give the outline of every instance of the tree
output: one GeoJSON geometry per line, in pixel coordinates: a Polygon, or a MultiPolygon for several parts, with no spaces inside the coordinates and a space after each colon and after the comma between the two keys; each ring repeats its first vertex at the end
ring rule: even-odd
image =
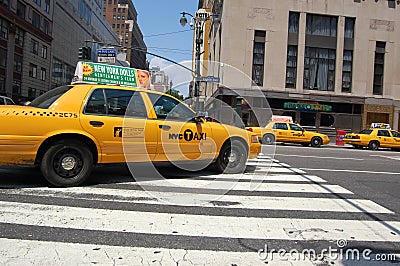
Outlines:
{"type": "Polygon", "coordinates": [[[183,101],[184,98],[183,95],[181,95],[179,91],[172,89],[170,89],[166,91],[166,93],[182,101],[183,101]]]}

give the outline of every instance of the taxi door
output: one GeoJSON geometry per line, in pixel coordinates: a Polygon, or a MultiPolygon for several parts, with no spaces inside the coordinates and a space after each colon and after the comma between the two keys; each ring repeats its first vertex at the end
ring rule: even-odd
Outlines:
{"type": "Polygon", "coordinates": [[[396,148],[400,148],[400,133],[397,131],[393,130],[389,131],[391,132],[393,140],[393,147],[396,148]]]}
{"type": "Polygon", "coordinates": [[[142,162],[154,159],[156,149],[157,139],[153,134],[146,133],[156,131],[156,123],[152,120],[147,120],[147,111],[142,98],[139,92],[131,90],[104,88],[97,88],[91,93],[85,106],[82,114],[80,120],[82,127],[97,140],[100,145],[101,151],[99,158],[99,163],[118,163],[127,161],[136,162],[142,162]]]}
{"type": "Polygon", "coordinates": [[[293,124],[289,123],[290,131],[288,136],[292,142],[298,142],[300,143],[309,142],[305,133],[304,132],[303,128],[295,124],[293,124]]]}
{"type": "Polygon", "coordinates": [[[390,130],[387,130],[379,129],[377,133],[378,140],[379,140],[381,148],[382,147],[390,147],[394,145],[394,140],[391,135],[389,131],[390,130]]]}
{"type": "Polygon", "coordinates": [[[276,141],[282,141],[282,142],[290,140],[289,139],[289,129],[287,123],[282,122],[278,122],[274,124],[273,128],[275,131],[276,137],[276,141]]]}
{"type": "Polygon", "coordinates": [[[195,119],[195,113],[184,104],[173,98],[166,95],[158,94],[149,92],[148,95],[154,111],[156,126],[157,143],[157,147],[155,161],[175,161],[198,160],[203,160],[213,158],[216,151],[212,135],[211,124],[201,118],[195,119]]]}

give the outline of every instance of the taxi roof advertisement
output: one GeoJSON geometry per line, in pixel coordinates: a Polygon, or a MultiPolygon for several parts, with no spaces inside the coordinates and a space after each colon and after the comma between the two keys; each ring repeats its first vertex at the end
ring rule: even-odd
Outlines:
{"type": "Polygon", "coordinates": [[[124,86],[144,88],[150,88],[149,77],[149,71],[143,70],[133,68],[104,64],[89,62],[78,62],[72,84],[81,83],[106,84],[120,85],[124,86]]]}

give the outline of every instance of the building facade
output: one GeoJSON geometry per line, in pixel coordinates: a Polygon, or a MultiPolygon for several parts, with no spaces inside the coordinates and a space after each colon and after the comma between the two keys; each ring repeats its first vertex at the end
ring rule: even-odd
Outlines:
{"type": "Polygon", "coordinates": [[[112,27],[112,28],[119,36],[121,44],[126,50],[126,58],[132,68],[144,69],[148,70],[148,65],[146,61],[146,56],[147,48],[143,39],[142,33],[137,23],[137,12],[131,0],[105,0],[105,18],[112,27]]]}
{"type": "Polygon", "coordinates": [[[149,72],[150,72],[151,84],[151,88],[157,91],[161,92],[165,92],[172,88],[172,86],[170,82],[169,83],[169,78],[167,74],[158,67],[156,66],[157,67],[152,67],[149,72]]]}
{"type": "MultiPolygon", "coordinates": [[[[356,130],[367,127],[373,122],[381,122],[390,123],[393,128],[399,128],[400,100],[400,67],[398,59],[400,55],[400,18],[398,14],[400,7],[400,2],[391,0],[312,0],[272,0],[268,1],[256,0],[245,1],[235,0],[200,0],[198,8],[207,8],[220,17],[219,25],[212,25],[209,32],[205,32],[205,42],[209,43],[209,60],[220,62],[217,66],[209,69],[214,76],[229,78],[229,73],[224,73],[223,65],[231,65],[249,77],[247,82],[240,82],[229,90],[220,86],[207,84],[206,92],[222,99],[233,106],[237,105],[234,90],[244,90],[249,95],[255,90],[260,89],[267,100],[274,114],[291,116],[302,125],[319,128],[323,127],[356,130]]],[[[257,123],[247,105],[257,106],[262,102],[254,98],[243,104],[243,119],[248,126],[257,123]]]]}
{"type": "Polygon", "coordinates": [[[50,89],[51,56],[52,34],[52,21],[54,5],[54,0],[2,0],[0,3],[0,94],[10,97],[17,103],[33,98],[50,89]]]}
{"type": "Polygon", "coordinates": [[[96,50],[104,46],[120,45],[119,37],[113,30],[104,17],[104,2],[101,0],[56,0],[54,8],[52,55],[51,88],[70,83],[74,75],[76,65],[79,59],[78,57],[79,47],[86,46],[90,46],[92,60],[96,60],[96,50]]]}

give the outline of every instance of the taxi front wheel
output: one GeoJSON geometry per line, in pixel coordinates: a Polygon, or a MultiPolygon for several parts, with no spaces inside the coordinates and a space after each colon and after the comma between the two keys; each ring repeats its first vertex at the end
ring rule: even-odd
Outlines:
{"type": "Polygon", "coordinates": [[[322,139],[319,137],[313,137],[311,140],[311,146],[314,147],[320,147],[322,143],[322,139]]]}
{"type": "Polygon", "coordinates": [[[87,146],[83,142],[72,140],[65,140],[63,141],[57,142],[50,147],[45,153],[41,161],[41,171],[46,180],[55,186],[64,187],[76,186],[82,184],[89,176],[93,168],[93,155],[87,146]]]}
{"type": "Polygon", "coordinates": [[[229,143],[225,144],[221,149],[218,157],[214,165],[214,166],[218,172],[231,174],[244,172],[248,156],[248,151],[245,146],[240,140],[234,140],[229,143]]]}

